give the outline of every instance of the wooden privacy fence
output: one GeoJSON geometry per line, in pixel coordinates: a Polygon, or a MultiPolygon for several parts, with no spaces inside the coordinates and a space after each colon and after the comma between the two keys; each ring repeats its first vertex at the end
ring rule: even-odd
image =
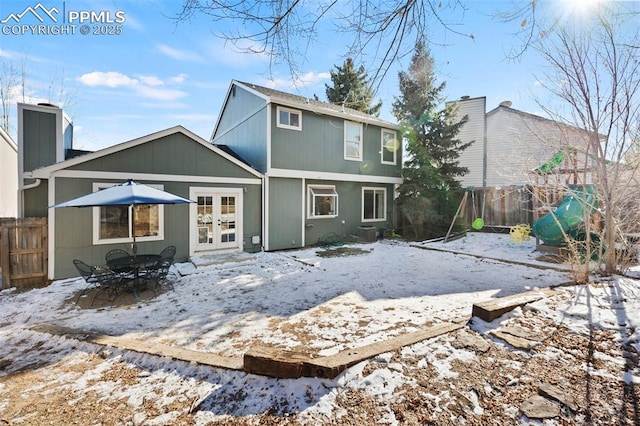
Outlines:
{"type": "Polygon", "coordinates": [[[502,187],[475,187],[470,190],[463,215],[467,228],[470,228],[473,221],[477,218],[483,218],[485,228],[501,228],[510,227],[519,224],[527,224],[531,225],[533,221],[533,206],[531,192],[531,188],[523,186],[506,186],[502,187]]]}
{"type": "Polygon", "coordinates": [[[2,271],[2,289],[16,287],[20,289],[44,286],[48,284],[47,272],[48,268],[47,217],[38,217],[36,218],[0,218],[0,267],[2,271]]]}

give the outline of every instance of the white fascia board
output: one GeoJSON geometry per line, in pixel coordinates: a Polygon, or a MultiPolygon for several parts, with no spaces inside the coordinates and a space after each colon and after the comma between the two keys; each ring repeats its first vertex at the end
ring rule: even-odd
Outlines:
{"type": "Polygon", "coordinates": [[[50,174],[66,168],[87,162],[98,158],[143,144],[172,134],[179,133],[183,134],[231,162],[254,175],[258,178],[262,176],[259,172],[237,159],[216,147],[211,143],[192,132],[182,126],[176,126],[122,143],[97,151],[55,164],[37,169],[31,174],[35,178],[48,178],[50,174]]]}
{"type": "Polygon", "coordinates": [[[184,182],[194,182],[216,184],[258,185],[262,185],[262,179],[218,177],[212,176],[179,175],[169,174],[154,174],[121,172],[92,171],[76,170],[61,170],[51,173],[51,177],[65,178],[94,179],[128,180],[130,179],[144,181],[184,182]]]}
{"type": "Polygon", "coordinates": [[[222,107],[216,119],[213,129],[211,133],[210,139],[211,143],[214,139],[214,135],[215,135],[221,120],[222,114],[228,102],[234,82],[232,81],[228,88],[223,102],[222,107]]]}
{"type": "Polygon", "coordinates": [[[345,181],[353,182],[372,183],[397,184],[401,184],[404,180],[400,177],[395,177],[371,175],[334,173],[328,172],[302,171],[302,170],[279,169],[271,168],[268,174],[269,177],[284,178],[292,178],[318,180],[345,181]]]}
{"type": "Polygon", "coordinates": [[[235,85],[242,88],[258,97],[264,99],[267,103],[271,101],[271,98],[267,95],[266,95],[259,91],[238,81],[234,80],[233,80],[231,86],[235,85]]]}
{"type": "Polygon", "coordinates": [[[265,104],[269,102],[269,98],[253,89],[235,80],[232,80],[228,88],[220,111],[217,118],[210,137],[210,141],[213,142],[216,133],[220,123],[223,113],[226,108],[234,86],[240,87],[261,98],[265,100],[265,104]]]}

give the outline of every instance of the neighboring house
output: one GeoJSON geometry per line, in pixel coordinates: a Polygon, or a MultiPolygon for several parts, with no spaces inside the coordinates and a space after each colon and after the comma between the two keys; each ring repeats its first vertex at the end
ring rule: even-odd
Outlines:
{"type": "Polygon", "coordinates": [[[302,97],[247,83],[232,80],[211,139],[213,144],[228,146],[264,175],[263,219],[264,223],[264,249],[268,251],[295,248],[343,239],[355,235],[365,226],[376,228],[377,234],[392,227],[394,185],[402,183],[402,156],[398,126],[355,110],[302,97]]]}
{"type": "Polygon", "coordinates": [[[15,143],[4,129],[0,128],[0,218],[7,217],[17,217],[18,211],[18,149],[15,143]]]}
{"type": "Polygon", "coordinates": [[[469,173],[462,178],[462,187],[490,187],[514,185],[525,185],[535,183],[538,177],[533,171],[550,162],[561,151],[568,153],[555,170],[563,173],[582,172],[589,167],[591,161],[586,149],[590,134],[575,127],[511,108],[511,102],[504,102],[487,113],[485,97],[470,98],[465,97],[460,100],[451,102],[458,105],[457,119],[468,116],[468,121],[462,128],[457,137],[464,142],[475,141],[472,145],[460,155],[460,165],[469,168],[469,173]]]}
{"type": "Polygon", "coordinates": [[[257,251],[261,249],[262,222],[261,206],[262,194],[262,175],[228,152],[218,148],[180,125],[91,153],[75,151],[72,145],[72,125],[60,108],[44,105],[18,104],[19,127],[18,138],[20,157],[20,183],[25,186],[22,191],[23,216],[46,216],[49,224],[49,279],[56,279],[78,275],[71,261],[76,257],[92,264],[102,264],[107,251],[113,248],[131,249],[131,211],[127,207],[47,208],[53,205],[131,179],[160,188],[197,202],[189,205],[152,205],[136,210],[136,239],[139,253],[158,253],[167,245],[177,246],[176,260],[184,260],[193,255],[232,250],[257,251]]]}

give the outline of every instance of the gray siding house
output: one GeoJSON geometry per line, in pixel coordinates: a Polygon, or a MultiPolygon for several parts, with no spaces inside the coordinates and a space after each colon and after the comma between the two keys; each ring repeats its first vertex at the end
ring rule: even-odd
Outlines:
{"type": "Polygon", "coordinates": [[[361,227],[374,227],[378,232],[392,227],[394,185],[401,183],[402,154],[397,125],[351,109],[310,99],[247,83],[232,80],[211,138],[212,144],[229,147],[265,176],[263,207],[264,251],[303,247],[356,235],[361,227]]]}
{"type": "Polygon", "coordinates": [[[19,121],[20,182],[24,184],[20,197],[24,216],[47,216],[49,225],[49,278],[58,279],[78,275],[71,260],[78,258],[92,264],[102,264],[107,251],[113,248],[131,249],[131,215],[129,209],[121,207],[48,208],[53,205],[130,179],[153,186],[196,201],[188,205],[152,205],[136,210],[136,239],[139,253],[158,253],[169,244],[177,247],[176,259],[180,261],[194,255],[236,250],[257,251],[261,249],[262,221],[262,175],[228,152],[218,148],[181,126],[177,126],[91,153],[73,150],[71,138],[64,135],[72,135],[70,120],[65,127],[62,109],[51,106],[19,104],[19,121]]]}
{"type": "Polygon", "coordinates": [[[60,108],[50,105],[18,104],[18,148],[19,216],[48,216],[49,230],[49,278],[58,279],[78,275],[71,260],[78,258],[93,264],[103,264],[106,252],[114,248],[130,249],[135,228],[138,253],[157,253],[168,245],[176,245],[178,261],[197,255],[234,251],[282,250],[348,239],[364,230],[375,235],[392,228],[394,187],[402,181],[402,150],[397,125],[342,106],[329,104],[246,83],[232,81],[209,142],[180,126],[170,128],[94,152],[73,149],[73,124],[60,108]],[[55,204],[120,183],[130,178],[196,201],[189,205],[154,205],[135,210],[136,225],[132,227],[132,212],[126,207],[51,208],[55,204]]]}
{"type": "Polygon", "coordinates": [[[469,172],[462,180],[463,187],[488,187],[535,184],[537,177],[532,171],[551,160],[559,150],[575,149],[572,162],[567,155],[567,163],[558,168],[566,171],[570,169],[582,170],[590,165],[590,157],[585,153],[590,134],[577,128],[512,108],[510,102],[505,102],[486,113],[486,97],[466,98],[454,102],[458,107],[458,119],[468,115],[468,120],[459,133],[458,138],[464,142],[475,141],[460,157],[460,165],[469,168],[469,172]]]}

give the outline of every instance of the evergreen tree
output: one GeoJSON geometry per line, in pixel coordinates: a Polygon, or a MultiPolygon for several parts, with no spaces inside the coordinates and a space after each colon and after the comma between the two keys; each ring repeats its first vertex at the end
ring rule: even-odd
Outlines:
{"type": "Polygon", "coordinates": [[[404,182],[398,188],[399,195],[397,201],[401,211],[410,223],[417,238],[424,224],[431,222],[434,215],[440,216],[451,208],[451,192],[462,188],[457,178],[466,175],[468,169],[460,166],[458,159],[462,151],[469,147],[472,143],[463,143],[455,137],[468,118],[455,122],[455,107],[451,105],[438,109],[444,100],[441,95],[446,83],[436,84],[433,59],[423,43],[418,42],[408,72],[399,72],[399,84],[401,96],[394,101],[392,113],[399,120],[403,133],[403,138],[406,143],[406,159],[403,169],[404,182]]]}
{"type": "Polygon", "coordinates": [[[333,88],[325,83],[326,95],[329,102],[335,104],[340,105],[366,113],[378,117],[382,105],[381,101],[372,106],[374,94],[369,81],[368,76],[363,65],[356,69],[352,59],[348,57],[342,67],[336,65],[334,70],[330,71],[333,88]]]}

